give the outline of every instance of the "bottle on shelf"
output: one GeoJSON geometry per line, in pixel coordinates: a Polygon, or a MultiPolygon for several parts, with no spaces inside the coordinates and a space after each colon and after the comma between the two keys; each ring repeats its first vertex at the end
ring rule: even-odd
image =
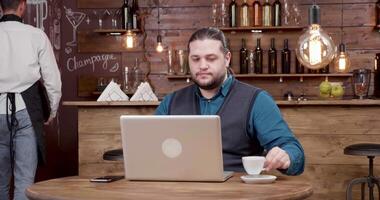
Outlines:
{"type": "Polygon", "coordinates": [[[329,65],[328,65],[324,67],[320,69],[319,68],[319,73],[322,74],[328,74],[329,72],[329,65]]]}
{"type": "Polygon", "coordinates": [[[275,48],[275,38],[271,38],[271,46],[268,52],[268,73],[271,74],[276,74],[277,72],[277,50],[275,48]]]}
{"type": "Polygon", "coordinates": [[[375,5],[376,9],[376,26],[379,27],[380,25],[380,0],[378,0],[375,5]]]}
{"type": "Polygon", "coordinates": [[[130,85],[130,80],[129,78],[130,74],[129,69],[126,65],[124,68],[123,74],[124,78],[124,85],[123,90],[126,94],[130,92],[130,88],[131,90],[129,83],[130,85]]]}
{"type": "Polygon", "coordinates": [[[251,74],[255,73],[255,54],[254,50],[249,50],[248,59],[248,73],[251,74]]]}
{"type": "Polygon", "coordinates": [[[262,74],[263,72],[263,50],[261,48],[261,39],[259,38],[257,38],[257,45],[255,51],[255,73],[258,74],[262,74]]]}
{"type": "Polygon", "coordinates": [[[250,22],[249,7],[247,3],[247,0],[244,0],[244,3],[241,5],[240,10],[240,26],[244,27],[249,26],[250,26],[250,22]]]}
{"type": "Polygon", "coordinates": [[[240,50],[240,74],[247,74],[248,72],[248,52],[246,48],[246,40],[244,39],[242,39],[242,48],[240,50]]]}
{"type": "Polygon", "coordinates": [[[281,6],[281,2],[279,0],[275,0],[272,6],[272,16],[273,14],[272,21],[273,21],[272,24],[274,26],[281,26],[281,17],[282,13],[281,13],[282,11],[281,6]]]}
{"type": "Polygon", "coordinates": [[[288,47],[288,39],[285,39],[284,42],[284,48],[281,53],[281,62],[282,68],[281,66],[282,72],[280,73],[287,74],[291,73],[291,52],[288,47]]]}
{"type": "Polygon", "coordinates": [[[133,0],[131,9],[132,21],[132,28],[135,29],[139,29],[140,27],[139,10],[138,0],[133,0]]]}
{"type": "Polygon", "coordinates": [[[317,74],[320,72],[318,70],[308,69],[308,74],[317,74]]]}
{"type": "Polygon", "coordinates": [[[129,0],[124,0],[124,3],[121,9],[122,9],[122,28],[125,29],[131,29],[132,27],[131,13],[131,9],[129,5],[129,0]]]}
{"type": "Polygon", "coordinates": [[[266,0],[264,4],[263,5],[263,11],[262,13],[263,17],[262,16],[263,22],[263,26],[272,26],[272,12],[271,14],[272,9],[271,4],[270,6],[269,0],[266,0]]]}
{"type": "Polygon", "coordinates": [[[141,83],[143,80],[143,73],[140,67],[139,63],[139,59],[137,58],[136,57],[135,64],[135,65],[133,69],[134,71],[134,76],[133,91],[135,92],[138,88],[138,87],[141,83]]]}
{"type": "Polygon", "coordinates": [[[237,27],[237,5],[235,0],[232,0],[230,4],[229,3],[229,7],[230,27],[237,27]]]}
{"type": "Polygon", "coordinates": [[[262,26],[262,7],[259,1],[257,0],[255,0],[253,3],[253,16],[252,14],[253,20],[252,25],[255,26],[262,26]]]}
{"type": "Polygon", "coordinates": [[[304,67],[298,60],[296,56],[295,58],[295,64],[296,70],[295,70],[297,74],[303,74],[305,72],[304,67]]]}
{"type": "Polygon", "coordinates": [[[373,96],[376,98],[380,98],[380,53],[377,53],[375,58],[374,73],[374,91],[373,96]]]}

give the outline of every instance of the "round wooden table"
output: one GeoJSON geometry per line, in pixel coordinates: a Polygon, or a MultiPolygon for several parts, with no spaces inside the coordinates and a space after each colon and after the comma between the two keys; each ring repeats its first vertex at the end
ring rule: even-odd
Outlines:
{"type": "Polygon", "coordinates": [[[304,199],[312,195],[313,191],[311,185],[297,180],[297,177],[279,177],[273,184],[245,184],[240,179],[241,174],[235,173],[233,177],[223,183],[197,182],[159,182],[133,181],[121,180],[109,183],[90,183],[88,178],[76,177],[68,177],[49,180],[37,183],[33,185],[26,190],[26,195],[32,200],[98,200],[141,199],[180,200],[184,199],[188,200],[192,199],[196,200],[207,199],[226,199],[231,200],[235,199],[256,200],[299,199],[304,199]]]}

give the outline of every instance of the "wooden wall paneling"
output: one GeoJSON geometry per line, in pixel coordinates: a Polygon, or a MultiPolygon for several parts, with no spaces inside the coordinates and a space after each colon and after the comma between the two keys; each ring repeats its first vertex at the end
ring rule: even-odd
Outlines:
{"type": "Polygon", "coordinates": [[[121,147],[120,115],[135,115],[152,114],[157,106],[147,106],[143,107],[139,106],[132,106],[127,108],[113,107],[95,108],[91,107],[87,108],[79,109],[78,114],[78,120],[81,122],[78,126],[78,132],[79,144],[78,148],[79,152],[79,175],[84,176],[88,176],[96,174],[99,175],[107,175],[108,172],[113,172],[116,168],[117,170],[124,169],[119,166],[121,165],[107,164],[110,162],[102,160],[102,156],[105,151],[121,147]],[[96,168],[92,170],[90,166],[99,165],[105,166],[101,169],[96,168]]]}
{"type": "Polygon", "coordinates": [[[130,52],[143,51],[142,46],[142,37],[140,37],[140,35],[137,35],[136,43],[137,41],[136,47],[132,49],[127,49],[125,46],[124,41],[125,35],[117,36],[113,36],[102,34],[97,33],[90,31],[79,31],[78,34],[78,52],[81,53],[90,53],[105,52],[109,53],[116,52],[130,52]]]}
{"type": "Polygon", "coordinates": [[[99,133],[111,133],[120,132],[120,121],[119,117],[124,114],[133,115],[131,114],[140,115],[150,113],[152,114],[155,108],[155,107],[144,106],[144,108],[138,106],[134,107],[128,107],[128,109],[113,108],[81,109],[78,115],[79,120],[86,119],[81,125],[78,129],[79,132],[94,133],[92,134],[99,133]],[[103,127],[100,130],[99,127],[103,127]]]}
{"type": "MultiPolygon", "coordinates": [[[[378,0],[343,0],[344,5],[345,4],[354,3],[360,4],[361,3],[374,3],[378,0]]],[[[342,0],[316,0],[317,4],[341,4],[342,0]]],[[[298,0],[299,3],[304,4],[313,4],[313,0],[298,0]]]]}
{"type": "Polygon", "coordinates": [[[124,175],[124,165],[122,161],[105,161],[101,163],[79,163],[79,175],[85,177],[96,177],[110,175],[124,175]]]}
{"type": "MultiPolygon", "coordinates": [[[[308,164],[305,169],[305,173],[300,176],[300,178],[312,183],[314,192],[312,196],[307,199],[314,200],[345,200],[345,193],[348,182],[354,178],[363,177],[368,175],[368,164],[360,165],[336,165],[332,164],[328,165],[312,164],[308,164]]],[[[356,186],[354,189],[354,199],[360,199],[360,186],[356,186]]],[[[380,174],[380,167],[378,166],[374,167],[374,174],[380,174]]],[[[362,157],[364,161],[368,158],[362,157]]],[[[376,191],[375,193],[376,197],[377,195],[376,191]]]]}
{"type": "MultiPolygon", "coordinates": [[[[211,7],[184,7],[180,8],[175,6],[174,8],[170,7],[171,8],[160,8],[160,29],[172,29],[176,30],[187,29],[191,29],[210,26],[211,24],[211,17],[210,13],[211,11],[211,7]]],[[[158,14],[157,9],[154,9],[151,15],[147,17],[146,22],[146,30],[156,29],[157,25],[157,20],[158,14]]]]}
{"type": "Polygon", "coordinates": [[[80,140],[79,146],[81,147],[79,150],[79,159],[80,159],[82,163],[100,163],[104,162],[103,159],[103,153],[106,151],[118,148],[122,148],[121,136],[120,131],[118,132],[104,134],[100,133],[91,133],[83,132],[83,134],[79,135],[79,142],[80,140]]]}
{"type": "Polygon", "coordinates": [[[123,4],[123,0],[77,0],[77,7],[80,8],[84,9],[93,8],[121,8],[121,7],[123,4]]]}
{"type": "MultiPolygon", "coordinates": [[[[376,17],[375,8],[375,4],[373,3],[357,4],[359,3],[353,3],[351,4],[344,4],[343,9],[344,9],[343,13],[344,17],[343,25],[346,26],[365,26],[374,27],[376,23],[375,15],[376,17]]],[[[339,21],[339,27],[341,24],[339,19],[339,21]]],[[[340,14],[340,10],[338,13],[340,14]]]]}
{"type": "MultiPolygon", "coordinates": [[[[191,7],[211,7],[211,1],[199,0],[160,0],[160,7],[170,7],[174,8],[191,7]]],[[[139,6],[144,7],[152,6],[153,5],[157,5],[157,0],[140,0],[139,2],[139,6]]]]}
{"type": "Polygon", "coordinates": [[[343,29],[346,34],[344,39],[348,49],[353,50],[351,49],[358,50],[362,49],[365,50],[380,50],[380,33],[376,31],[375,31],[373,27],[347,27],[343,29]]]}
{"type": "Polygon", "coordinates": [[[329,112],[328,108],[315,106],[311,107],[303,107],[302,109],[286,108],[282,108],[282,112],[285,120],[289,122],[290,128],[298,135],[324,135],[326,136],[334,134],[343,135],[362,135],[364,139],[367,135],[380,134],[380,119],[374,117],[376,112],[380,112],[380,109],[372,107],[360,107],[356,108],[350,107],[342,107],[338,109],[334,108],[334,112],[329,112]],[[355,122],[351,122],[351,113],[355,113],[355,122]],[[326,116],[323,118],[319,117],[321,116],[326,116]]]}
{"type": "MultiPolygon", "coordinates": [[[[309,135],[302,135],[296,134],[299,140],[304,148],[306,159],[307,157],[307,165],[312,164],[327,165],[333,163],[340,165],[364,165],[368,164],[368,159],[364,156],[356,156],[344,155],[343,150],[345,147],[355,143],[380,143],[379,134],[368,135],[360,134],[353,135],[347,136],[342,133],[341,135],[337,133],[332,132],[325,128],[323,131],[331,134],[309,135]]],[[[380,162],[375,162],[375,164],[380,166],[380,162]]],[[[292,131],[296,132],[297,128],[292,131]]],[[[359,129],[358,132],[362,132],[359,129]]]]}

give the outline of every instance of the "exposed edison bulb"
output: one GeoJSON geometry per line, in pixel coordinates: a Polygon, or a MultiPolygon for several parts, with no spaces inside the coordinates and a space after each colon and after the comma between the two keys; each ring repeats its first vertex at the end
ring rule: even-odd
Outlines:
{"type": "Polygon", "coordinates": [[[346,49],[344,44],[340,44],[339,49],[339,53],[336,59],[334,64],[335,72],[345,73],[349,71],[351,62],[350,61],[348,54],[346,53],[346,49]]]}
{"type": "Polygon", "coordinates": [[[131,30],[127,30],[126,36],[125,39],[125,47],[128,48],[134,48],[134,35],[131,30]]]}
{"type": "Polygon", "coordinates": [[[157,38],[157,42],[156,51],[161,53],[162,52],[164,48],[163,48],[161,35],[158,35],[157,38]]]}
{"type": "Polygon", "coordinates": [[[162,43],[158,43],[156,49],[156,51],[161,53],[162,52],[164,48],[163,49],[162,43]]]}
{"type": "Polygon", "coordinates": [[[334,43],[330,36],[325,33],[319,24],[319,6],[314,5],[310,8],[309,15],[310,25],[308,29],[304,34],[299,37],[296,52],[297,57],[301,64],[308,68],[313,69],[319,69],[324,67],[330,63],[334,59],[336,52],[336,48],[334,43]]]}

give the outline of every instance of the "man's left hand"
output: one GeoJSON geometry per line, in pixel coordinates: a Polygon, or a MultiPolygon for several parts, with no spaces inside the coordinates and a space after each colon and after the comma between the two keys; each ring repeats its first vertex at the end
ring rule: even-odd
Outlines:
{"type": "Polygon", "coordinates": [[[266,157],[266,161],[264,165],[264,169],[265,171],[269,171],[275,169],[285,169],[289,168],[291,162],[288,154],[282,149],[278,147],[274,147],[267,153],[266,157]]]}

